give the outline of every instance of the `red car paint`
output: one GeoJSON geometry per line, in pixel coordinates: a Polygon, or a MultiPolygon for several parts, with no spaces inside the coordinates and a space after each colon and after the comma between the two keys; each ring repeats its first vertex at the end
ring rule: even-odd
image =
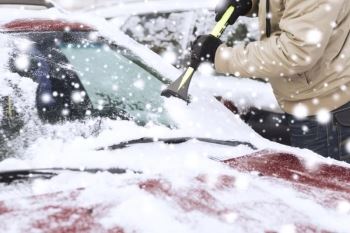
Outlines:
{"type": "Polygon", "coordinates": [[[26,32],[28,31],[33,32],[38,31],[36,32],[55,31],[94,31],[94,29],[88,25],[77,22],[70,22],[62,20],[37,19],[22,19],[24,20],[19,19],[5,24],[1,26],[1,31],[4,32],[26,32]]]}
{"type": "Polygon", "coordinates": [[[346,194],[350,196],[350,169],[334,165],[321,164],[314,170],[305,168],[305,162],[301,160],[297,157],[291,154],[269,153],[266,150],[255,154],[235,159],[232,159],[225,161],[228,165],[241,171],[258,172],[263,176],[265,176],[277,178],[301,185],[318,188],[325,190],[325,189],[346,194]]]}

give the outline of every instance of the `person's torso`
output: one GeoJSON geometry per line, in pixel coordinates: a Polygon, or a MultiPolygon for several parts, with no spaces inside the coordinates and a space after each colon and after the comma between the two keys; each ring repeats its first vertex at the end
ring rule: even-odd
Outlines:
{"type": "MultiPolygon", "coordinates": [[[[322,56],[311,69],[306,72],[289,77],[284,77],[280,79],[270,80],[275,92],[277,98],[282,106],[287,112],[291,112],[294,104],[306,102],[310,109],[311,114],[315,115],[315,110],[321,107],[333,110],[350,101],[350,0],[344,0],[342,10],[334,22],[329,22],[334,28],[333,32],[322,56]],[[319,106],[309,106],[309,105],[322,99],[323,103],[319,106]],[[338,98],[339,101],[333,100],[338,98]]],[[[299,4],[302,14],[303,5],[309,0],[290,1],[286,0],[260,0],[258,13],[261,37],[261,40],[265,40],[268,36],[267,30],[270,26],[271,35],[277,35],[281,34],[280,23],[283,15],[287,13],[288,9],[286,4],[299,4]]],[[[308,22],[312,30],[312,22],[308,22]]],[[[329,4],[331,8],[332,1],[330,0],[329,4]]],[[[314,1],[320,2],[325,0],[314,1]]]]}

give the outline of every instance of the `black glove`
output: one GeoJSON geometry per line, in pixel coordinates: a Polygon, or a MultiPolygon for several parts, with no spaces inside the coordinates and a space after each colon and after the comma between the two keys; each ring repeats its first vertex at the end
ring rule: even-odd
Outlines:
{"type": "Polygon", "coordinates": [[[238,17],[241,16],[248,14],[252,7],[252,0],[221,0],[218,5],[217,5],[215,10],[216,16],[215,20],[218,22],[222,17],[226,11],[230,6],[234,6],[235,8],[235,10],[233,14],[228,22],[230,25],[234,24],[238,17]]]}
{"type": "Polygon", "coordinates": [[[218,48],[222,43],[222,41],[212,35],[201,35],[196,39],[192,46],[191,61],[191,67],[195,69],[197,69],[202,61],[208,61],[212,63],[214,63],[215,59],[215,55],[218,48]]]}

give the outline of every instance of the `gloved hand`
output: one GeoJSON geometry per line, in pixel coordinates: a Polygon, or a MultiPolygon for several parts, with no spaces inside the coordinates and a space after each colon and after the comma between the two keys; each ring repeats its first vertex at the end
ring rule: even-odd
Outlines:
{"type": "Polygon", "coordinates": [[[230,25],[234,24],[236,20],[239,16],[243,16],[247,14],[248,14],[252,7],[252,0],[221,0],[216,7],[215,11],[216,15],[215,21],[216,19],[217,23],[222,17],[226,11],[230,6],[234,6],[235,8],[234,14],[233,14],[228,22],[229,26],[230,25]]]}
{"type": "Polygon", "coordinates": [[[212,63],[214,63],[215,59],[215,55],[218,48],[222,43],[222,41],[212,35],[201,35],[196,39],[192,46],[191,60],[191,64],[190,64],[192,68],[197,69],[202,61],[208,61],[212,63]]]}

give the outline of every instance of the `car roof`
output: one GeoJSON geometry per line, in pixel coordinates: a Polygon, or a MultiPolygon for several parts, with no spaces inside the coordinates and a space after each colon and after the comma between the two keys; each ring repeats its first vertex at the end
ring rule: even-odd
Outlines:
{"type": "Polygon", "coordinates": [[[1,9],[0,26],[0,32],[4,33],[9,32],[28,32],[71,31],[97,31],[90,26],[73,19],[68,19],[65,11],[58,7],[50,0],[0,0],[0,7],[4,6],[5,9],[1,9]],[[27,6],[41,7],[45,8],[38,12],[36,8],[31,8],[27,9],[22,7],[27,7],[27,6]],[[22,6],[18,9],[13,10],[12,6],[22,6]],[[6,9],[8,6],[10,6],[10,9],[6,9]]]}
{"type": "Polygon", "coordinates": [[[4,24],[0,25],[0,32],[6,33],[15,32],[41,32],[56,31],[54,32],[61,31],[84,31],[82,32],[97,31],[89,25],[83,23],[72,21],[59,19],[55,20],[49,19],[17,19],[12,21],[11,21],[4,24]]]}
{"type": "Polygon", "coordinates": [[[54,3],[48,0],[0,0],[0,5],[27,5],[38,6],[42,6],[47,8],[51,8],[54,7],[54,3]]]}

